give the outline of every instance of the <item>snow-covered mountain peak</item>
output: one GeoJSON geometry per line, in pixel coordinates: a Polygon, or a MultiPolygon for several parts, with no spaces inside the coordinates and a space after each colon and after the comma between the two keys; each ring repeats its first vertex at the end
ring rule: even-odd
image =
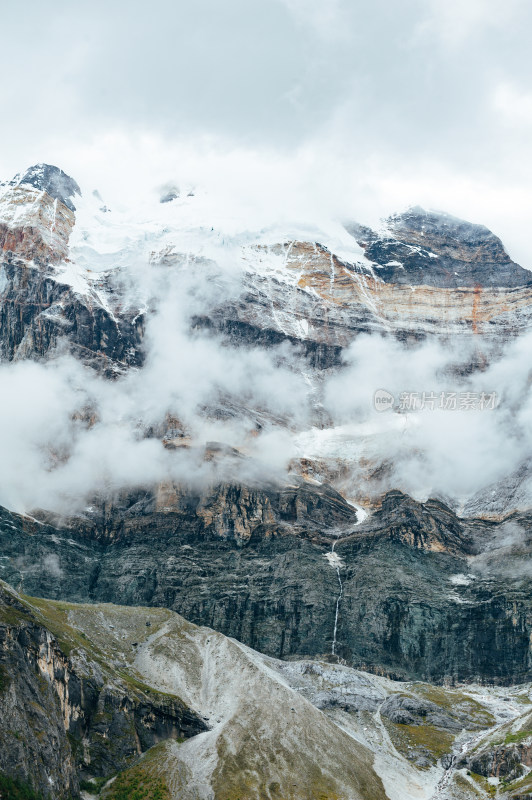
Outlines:
{"type": "Polygon", "coordinates": [[[75,196],[80,196],[81,192],[80,188],[75,180],[68,175],[61,169],[55,166],[43,163],[39,163],[30,167],[23,173],[17,175],[7,184],[13,186],[28,185],[45,192],[51,197],[60,201],[68,208],[72,211],[76,210],[72,201],[75,196]]]}

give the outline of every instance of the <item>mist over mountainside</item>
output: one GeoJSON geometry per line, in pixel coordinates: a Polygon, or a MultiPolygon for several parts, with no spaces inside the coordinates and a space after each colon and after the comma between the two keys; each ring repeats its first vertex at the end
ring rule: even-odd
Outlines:
{"type": "MultiPolygon", "coordinates": [[[[476,749],[485,732],[521,716],[500,714],[505,692],[530,692],[532,621],[530,557],[530,381],[527,355],[532,335],[532,272],[514,262],[491,230],[416,206],[370,229],[351,220],[253,226],[215,206],[201,187],[163,186],[158,200],[126,211],[109,208],[98,191],[81,187],[57,167],[38,163],[0,188],[0,444],[3,454],[0,487],[0,577],[22,594],[54,599],[37,625],[8,591],[2,643],[30,664],[17,698],[39,691],[31,672],[67,622],[78,650],[100,625],[97,663],[64,665],[69,652],[54,655],[54,684],[46,696],[69,767],[52,766],[63,788],[49,792],[44,775],[52,763],[43,744],[38,789],[50,797],[77,796],[80,777],[132,780],[137,762],[167,796],[227,800],[225,796],[350,798],[481,797],[495,774],[517,783],[530,768],[527,720],[522,721],[522,751],[509,753],[505,732],[496,751],[486,738],[477,763],[476,749]],[[289,691],[310,692],[321,713],[295,701],[295,718],[269,719],[258,736],[265,753],[249,754],[236,730],[220,734],[205,713],[205,689],[213,683],[209,633],[186,633],[206,641],[198,688],[192,691],[180,644],[172,653],[176,692],[161,678],[170,655],[157,652],[125,676],[122,654],[110,674],[93,684],[114,634],[106,606],[67,608],[58,628],[58,602],[119,604],[127,628],[132,607],[175,610],[193,624],[210,626],[219,645],[235,653],[217,657],[218,670],[242,656],[270,680],[275,668],[298,684],[298,675],[322,675],[317,690],[301,685],[289,691]],[[446,697],[450,684],[496,685],[494,699],[455,718],[440,709],[473,701],[446,697]],[[91,679],[91,697],[60,726],[64,706],[64,669],[72,670],[71,685],[91,679]],[[92,755],[103,726],[123,731],[123,747],[92,755]],[[296,737],[300,718],[327,738],[320,755],[296,737]],[[362,700],[337,687],[334,664],[365,686],[362,700]],[[158,697],[168,691],[187,707],[187,744],[176,745],[184,709],[158,697]],[[286,734],[293,743],[271,761],[267,742],[286,734]],[[292,752],[320,763],[316,773],[289,765],[292,752]],[[153,697],[138,685],[153,667],[158,676],[153,697]],[[367,699],[365,678],[354,669],[381,676],[367,699]],[[436,693],[426,707],[417,682],[436,693]],[[93,613],[101,615],[95,629],[84,633],[93,613]],[[350,746],[357,755],[346,773],[350,746]],[[83,756],[71,736],[83,742],[83,756]]],[[[242,688],[241,724],[264,711],[257,696],[252,705],[242,688]]],[[[20,713],[12,696],[8,714],[27,731],[40,724],[20,713]]],[[[32,781],[27,753],[12,774],[32,781]]]]}
{"type": "Polygon", "coordinates": [[[499,240],[486,229],[417,209],[391,219],[376,233],[331,221],[318,230],[295,224],[252,231],[212,210],[199,190],[153,206],[140,218],[110,211],[94,193],[78,198],[77,184],[54,167],[40,165],[4,186],[0,207],[3,235],[1,314],[5,424],[0,433],[21,469],[8,469],[2,483],[2,501],[13,510],[70,510],[94,494],[174,480],[204,484],[227,475],[248,481],[285,480],[287,471],[327,480],[350,499],[363,505],[389,488],[399,488],[425,500],[431,493],[446,496],[459,505],[521,466],[529,451],[528,369],[523,357],[530,333],[531,273],[511,261],[499,240]],[[396,404],[390,413],[378,414],[372,398],[379,388],[393,393],[396,404]],[[66,201],[76,193],[77,217],[60,199],[57,188],[63,180],[66,201]],[[209,441],[224,443],[216,459],[202,457],[203,450],[209,441]],[[24,416],[7,412],[25,407],[24,416]],[[54,395],[54,404],[39,401],[54,395]]]}

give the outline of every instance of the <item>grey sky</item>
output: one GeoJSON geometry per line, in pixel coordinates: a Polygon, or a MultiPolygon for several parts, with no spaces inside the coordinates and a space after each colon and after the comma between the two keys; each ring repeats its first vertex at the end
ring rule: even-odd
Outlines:
{"type": "Polygon", "coordinates": [[[104,143],[110,132],[131,142],[130,159],[138,147],[138,160],[149,158],[138,141],[149,136],[171,149],[181,144],[187,153],[206,137],[216,152],[254,151],[259,158],[289,158],[307,147],[307,169],[336,160],[334,171],[356,173],[355,194],[365,182],[388,206],[427,199],[458,213],[468,212],[511,231],[511,220],[524,213],[532,180],[532,62],[529,39],[532,28],[532,4],[527,0],[375,0],[368,2],[341,0],[172,0],[96,0],[47,4],[34,0],[23,3],[5,0],[2,8],[0,174],[3,178],[37,160],[57,161],[83,183],[90,160],[96,172],[112,173],[125,148],[104,143]]]}

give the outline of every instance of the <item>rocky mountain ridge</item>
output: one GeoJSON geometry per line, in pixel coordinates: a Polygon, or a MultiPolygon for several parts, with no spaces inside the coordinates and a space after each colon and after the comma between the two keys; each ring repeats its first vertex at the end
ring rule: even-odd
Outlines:
{"type": "Polygon", "coordinates": [[[374,264],[380,278],[386,283],[430,286],[440,288],[514,288],[532,285],[532,274],[513,262],[500,239],[484,226],[470,223],[441,212],[429,211],[419,207],[415,207],[402,214],[396,214],[389,218],[381,231],[373,231],[366,227],[354,225],[349,228],[364,250],[367,258],[374,264]]]}
{"type": "MultiPolygon", "coordinates": [[[[244,286],[239,298],[192,320],[194,326],[220,332],[236,346],[270,346],[285,341],[298,345],[313,367],[321,369],[340,365],[342,351],[361,333],[389,333],[401,339],[479,334],[504,340],[530,329],[531,273],[511,261],[498,238],[485,228],[446,216],[415,209],[390,219],[382,234],[359,226],[347,225],[350,256],[344,243],[335,251],[317,241],[272,241],[268,244],[244,244],[236,255],[244,265],[244,286]]],[[[79,357],[97,365],[110,361],[139,365],[145,308],[121,310],[120,273],[113,270],[101,279],[74,261],[68,270],[54,268],[73,259],[68,247],[75,220],[72,199],[79,191],[76,182],[50,165],[37,165],[4,186],[0,201],[0,244],[4,254],[1,306],[3,317],[3,358],[42,357],[62,338],[77,344],[79,357]]],[[[150,255],[153,264],[177,265],[189,257],[179,249],[178,237],[169,232],[150,255]]]]}
{"type": "Polygon", "coordinates": [[[509,524],[528,531],[529,515],[515,516],[499,524],[479,520],[461,519],[437,500],[421,504],[398,492],[387,494],[380,511],[358,525],[356,511],[335,493],[303,484],[297,489],[267,492],[245,487],[221,486],[200,497],[181,493],[173,506],[157,507],[157,493],[133,496],[82,517],[60,521],[49,516],[37,521],[3,511],[0,524],[1,574],[5,580],[26,593],[80,602],[116,602],[169,607],[196,623],[210,626],[276,658],[334,653],[350,665],[394,677],[436,681],[461,680],[508,684],[528,681],[532,673],[530,576],[520,568],[531,546],[526,536],[512,547],[505,546],[509,524]]]}

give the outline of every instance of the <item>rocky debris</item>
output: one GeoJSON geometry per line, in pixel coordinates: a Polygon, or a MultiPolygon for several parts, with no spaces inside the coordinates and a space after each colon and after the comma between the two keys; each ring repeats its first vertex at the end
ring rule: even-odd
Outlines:
{"type": "Polygon", "coordinates": [[[456,757],[452,751],[453,740],[464,731],[484,730],[493,721],[490,714],[469,697],[451,692],[446,696],[444,690],[425,688],[438,702],[432,700],[425,696],[422,687],[417,695],[413,693],[418,687],[414,684],[409,684],[406,688],[410,690],[409,694],[397,693],[391,694],[380,707],[379,711],[382,719],[388,722],[387,727],[393,742],[404,755],[420,769],[425,769],[439,762],[445,771],[450,770],[455,767],[456,757]]]}
{"type": "Polygon", "coordinates": [[[29,782],[41,794],[55,798],[65,798],[79,795],[79,775],[107,776],[121,769],[159,741],[192,736],[208,728],[178,697],[163,695],[128,676],[127,669],[117,669],[81,634],[42,601],[36,601],[37,607],[16,597],[0,583],[0,770],[29,782]],[[49,623],[55,632],[46,627],[46,615],[52,611],[49,623]]]}
{"type": "Polygon", "coordinates": [[[330,690],[316,693],[313,698],[313,703],[318,708],[322,710],[329,710],[337,708],[347,712],[351,712],[368,711],[372,712],[376,711],[379,705],[377,698],[368,698],[367,696],[338,690],[330,690]]]}
{"type": "MultiPolygon", "coordinates": [[[[368,745],[376,755],[375,766],[390,796],[401,800],[412,797],[412,787],[422,786],[426,797],[448,800],[492,796],[493,787],[484,779],[477,773],[469,774],[467,755],[485,749],[485,742],[507,737],[510,729],[514,737],[527,743],[526,731],[530,729],[529,685],[507,689],[474,685],[438,686],[415,682],[399,682],[357,671],[342,664],[313,660],[278,662],[271,659],[266,662],[280,673],[293,689],[323,710],[331,720],[368,745]],[[335,700],[343,695],[356,698],[356,707],[335,700]]],[[[499,796],[513,798],[525,790],[522,781],[515,785],[505,778],[498,786],[499,796]]]]}
{"type": "Polygon", "coordinates": [[[272,665],[283,675],[292,686],[314,705],[321,710],[330,711],[337,709],[349,713],[364,711],[376,712],[387,696],[382,688],[373,682],[364,674],[339,664],[311,660],[299,660],[286,662],[272,661],[272,665]]]}

